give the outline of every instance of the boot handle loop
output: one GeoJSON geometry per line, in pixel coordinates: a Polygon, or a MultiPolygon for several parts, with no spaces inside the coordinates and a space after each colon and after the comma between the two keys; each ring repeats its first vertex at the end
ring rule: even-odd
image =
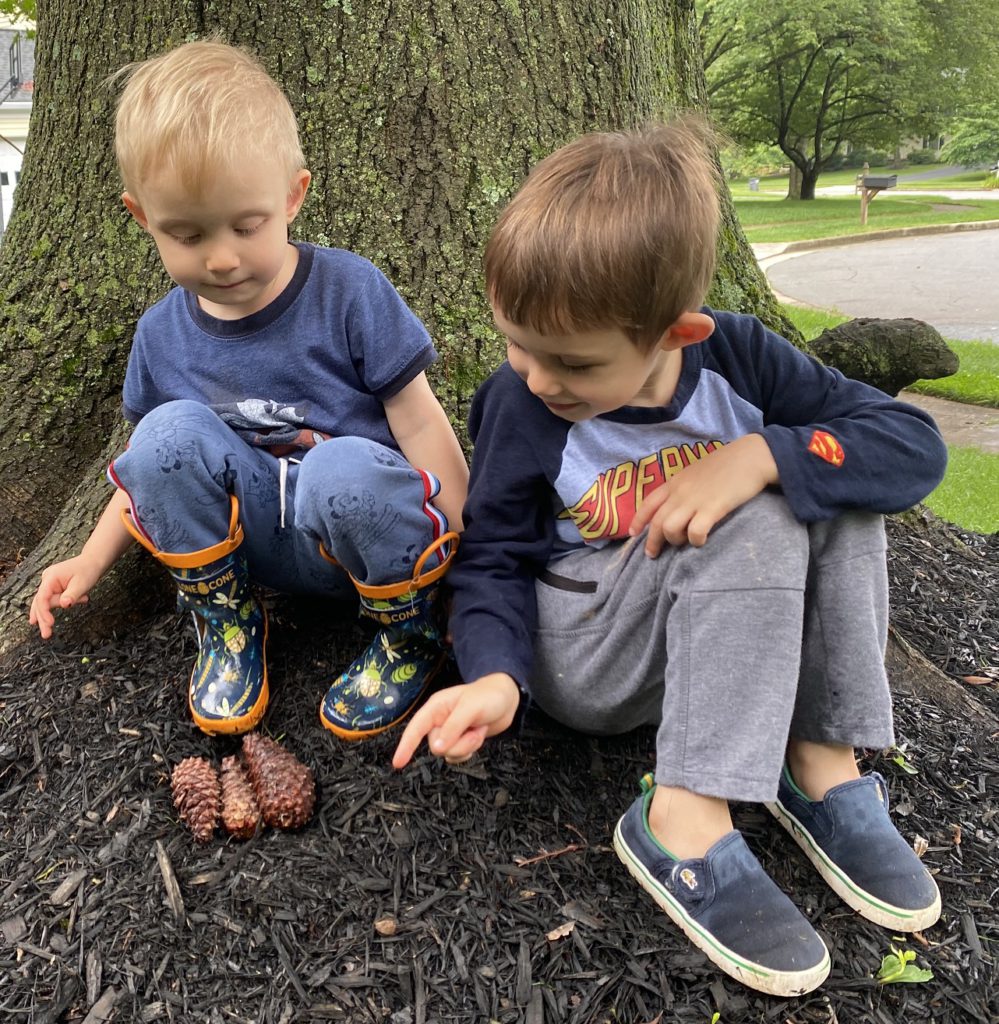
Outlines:
{"type": "Polygon", "coordinates": [[[452,545],[444,564],[450,562],[460,541],[459,535],[454,531],[448,531],[432,542],[424,551],[416,561],[413,572],[413,581],[419,583],[423,568],[430,557],[448,543],[452,545]]]}

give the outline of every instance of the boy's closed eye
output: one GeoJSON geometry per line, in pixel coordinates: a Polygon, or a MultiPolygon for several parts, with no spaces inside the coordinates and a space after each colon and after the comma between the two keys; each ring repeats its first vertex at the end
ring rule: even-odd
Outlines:
{"type": "MultiPolygon", "coordinates": [[[[579,372],[592,369],[598,364],[584,364],[570,363],[561,358],[555,358],[560,368],[572,372],[579,372]]],[[[517,351],[526,351],[523,347],[511,339],[507,338],[506,343],[508,348],[517,351]]]]}

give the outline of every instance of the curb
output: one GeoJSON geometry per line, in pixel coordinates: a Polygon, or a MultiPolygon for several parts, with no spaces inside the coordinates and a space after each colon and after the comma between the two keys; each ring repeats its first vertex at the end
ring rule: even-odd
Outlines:
{"type": "Polygon", "coordinates": [[[903,237],[995,229],[999,228],[999,219],[986,221],[967,222],[889,229],[857,235],[850,235],[810,240],[799,240],[783,243],[752,243],[751,248],[759,261],[767,260],[779,255],[809,250],[903,237]]]}

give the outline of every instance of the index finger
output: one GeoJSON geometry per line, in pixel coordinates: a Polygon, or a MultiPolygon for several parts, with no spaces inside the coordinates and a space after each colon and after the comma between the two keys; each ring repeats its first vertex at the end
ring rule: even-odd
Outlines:
{"type": "Polygon", "coordinates": [[[642,503],[636,511],[629,529],[629,534],[636,537],[646,526],[666,500],[668,494],[667,485],[664,483],[644,497],[642,503]]]}
{"type": "MultiPolygon", "coordinates": [[[[392,758],[392,766],[397,769],[401,769],[407,765],[421,742],[438,723],[436,709],[432,698],[414,713],[404,730],[392,758]]],[[[446,708],[445,712],[441,722],[447,719],[446,708]]]]}
{"type": "Polygon", "coordinates": [[[41,598],[37,592],[32,601],[29,611],[29,624],[38,626],[42,638],[47,639],[51,634],[51,628],[54,624],[54,618],[48,600],[41,598]]]}

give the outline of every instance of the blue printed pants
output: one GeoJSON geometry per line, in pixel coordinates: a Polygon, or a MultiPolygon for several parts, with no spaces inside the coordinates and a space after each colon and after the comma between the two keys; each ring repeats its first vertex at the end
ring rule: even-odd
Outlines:
{"type": "Polygon", "coordinates": [[[245,442],[207,406],[183,399],[163,404],[146,415],[135,429],[127,449],[109,468],[110,480],[129,494],[135,521],[159,551],[185,554],[213,546],[227,536],[231,494],[237,496],[244,533],[243,549],[252,579],[279,591],[336,595],[352,591],[343,569],[365,584],[380,585],[408,578],[420,553],[447,529],[446,517],[431,503],[440,486],[430,473],[413,468],[400,453],[360,436],[332,438],[303,453],[300,462],[278,458],[245,442]],[[320,542],[343,568],[332,565],[319,553],[320,542]]]}

